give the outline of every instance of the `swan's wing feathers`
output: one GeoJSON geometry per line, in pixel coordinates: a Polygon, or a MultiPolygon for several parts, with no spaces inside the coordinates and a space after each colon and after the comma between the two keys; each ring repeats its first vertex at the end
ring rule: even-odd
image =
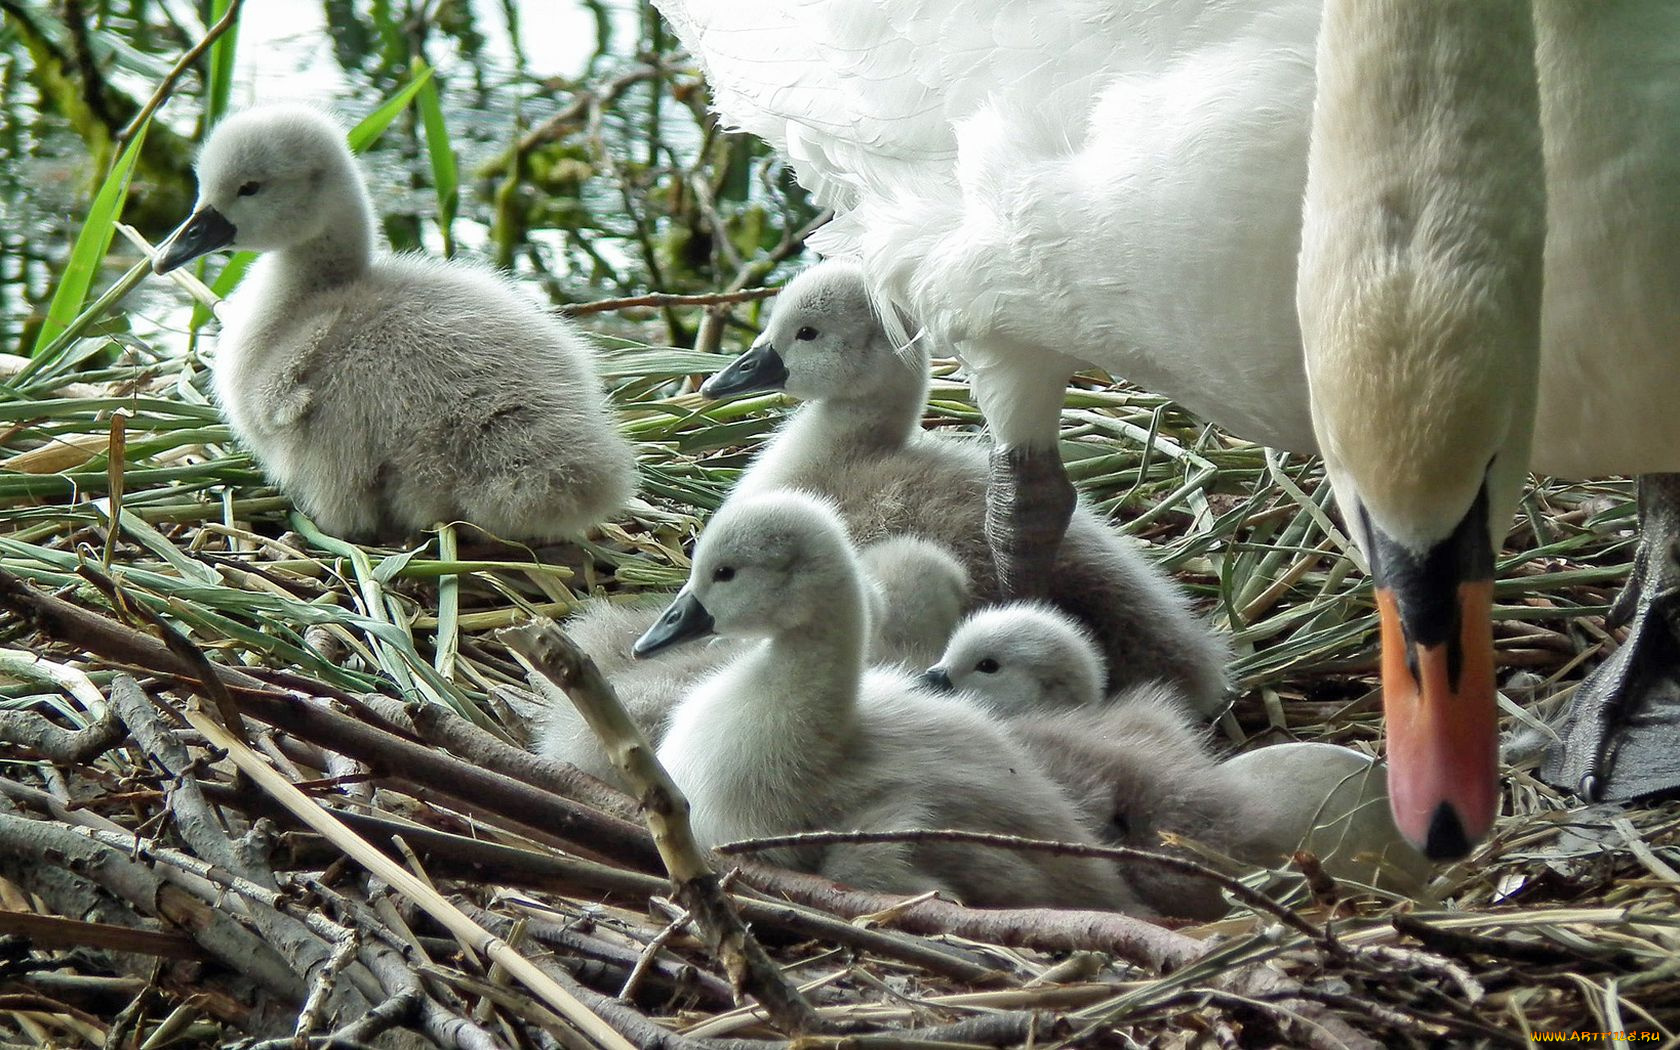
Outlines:
{"type": "Polygon", "coordinates": [[[945,0],[657,0],[658,7],[703,68],[712,87],[714,108],[730,126],[758,135],[792,160],[802,181],[826,204],[846,209],[866,197],[948,182],[956,159],[956,125],[1002,93],[1068,101],[1083,118],[1093,82],[1108,66],[1123,29],[1112,5],[1096,2],[1058,5],[1054,11],[1013,3],[977,4],[945,0]]]}

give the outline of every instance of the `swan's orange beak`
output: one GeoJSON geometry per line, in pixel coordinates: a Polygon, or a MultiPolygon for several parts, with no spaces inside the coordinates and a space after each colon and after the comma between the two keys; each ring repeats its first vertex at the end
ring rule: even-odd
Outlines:
{"type": "Polygon", "coordinates": [[[1489,831],[1498,807],[1497,752],[1497,717],[1491,624],[1492,579],[1459,580],[1455,587],[1456,635],[1435,644],[1418,644],[1412,639],[1425,632],[1407,632],[1401,622],[1400,604],[1391,588],[1379,585],[1376,592],[1381,626],[1382,669],[1391,806],[1398,829],[1432,860],[1461,859],[1489,831]]]}

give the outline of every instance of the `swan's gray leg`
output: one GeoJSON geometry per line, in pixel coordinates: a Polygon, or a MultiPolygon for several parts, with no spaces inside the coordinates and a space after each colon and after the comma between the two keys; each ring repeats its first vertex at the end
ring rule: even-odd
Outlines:
{"type": "Polygon", "coordinates": [[[986,533],[996,564],[1000,594],[1006,598],[1044,598],[1048,592],[1050,572],[1074,509],[1076,494],[1059,456],[1060,413],[1076,362],[1061,355],[1042,351],[1031,355],[1001,355],[999,360],[973,364],[973,389],[995,440],[987,498],[986,533]]]}
{"type": "Polygon", "coordinates": [[[1000,594],[1007,598],[1042,598],[1047,595],[1052,567],[1075,506],[1076,496],[1057,449],[1028,448],[998,448],[993,451],[987,495],[986,534],[996,562],[1000,594]]]}
{"type": "Polygon", "coordinates": [[[1680,473],[1642,475],[1638,483],[1641,534],[1633,572],[1607,619],[1613,625],[1632,623],[1626,641],[1578,687],[1558,732],[1562,742],[1551,746],[1541,768],[1543,779],[1593,800],[1621,801],[1680,791],[1680,473]]]}

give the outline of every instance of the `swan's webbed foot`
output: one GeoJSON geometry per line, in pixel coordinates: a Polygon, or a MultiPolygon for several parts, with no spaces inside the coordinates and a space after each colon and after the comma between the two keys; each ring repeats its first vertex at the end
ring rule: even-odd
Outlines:
{"type": "Polygon", "coordinates": [[[1561,741],[1550,746],[1540,771],[1545,780],[1590,800],[1624,801],[1680,791],[1680,474],[1654,474],[1639,477],[1641,534],[1633,572],[1607,619],[1611,625],[1632,624],[1625,642],[1576,689],[1558,732],[1561,741]]]}
{"type": "Polygon", "coordinates": [[[997,567],[999,591],[1006,599],[1041,598],[1048,593],[1051,571],[1076,503],[1076,491],[1069,480],[1056,448],[994,448],[987,497],[986,533],[997,567]]]}

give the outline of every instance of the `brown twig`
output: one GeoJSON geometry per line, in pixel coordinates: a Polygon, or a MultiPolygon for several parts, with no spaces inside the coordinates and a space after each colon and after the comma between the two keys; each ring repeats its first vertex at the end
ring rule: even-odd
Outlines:
{"type": "Polygon", "coordinates": [[[161,81],[153,94],[136,115],[113,139],[117,145],[125,144],[168,98],[181,75],[195,62],[223,35],[235,24],[244,0],[231,0],[221,18],[207,30],[204,36],[178,59],[161,81]]]}
{"type": "MultiPolygon", "coordinates": [[[[110,706],[119,713],[141,748],[173,779],[165,798],[177,831],[199,858],[266,889],[275,890],[279,884],[271,869],[240,852],[224,831],[212,805],[203,792],[195,766],[185,746],[164,723],[157,708],[132,677],[120,675],[115,678],[110,689],[110,706]]],[[[299,974],[310,975],[331,964],[327,947],[297,919],[273,907],[242,909],[264,936],[299,974]]],[[[333,1004],[358,1011],[370,1005],[356,996],[333,1004]]]]}
{"type": "Polygon", "coordinates": [[[87,762],[121,741],[126,734],[123,725],[113,712],[107,710],[81,729],[72,730],[60,727],[41,715],[28,711],[0,711],[0,742],[31,748],[51,762],[68,765],[87,762]]]}
{"type": "MultiPolygon", "coordinates": [[[[439,876],[515,886],[573,892],[621,894],[641,899],[668,891],[668,880],[576,858],[506,846],[349,810],[335,810],[340,819],[373,842],[382,844],[398,833],[428,856],[428,863],[439,876]]],[[[776,929],[795,937],[831,942],[918,967],[931,973],[968,984],[985,984],[997,980],[1001,971],[956,948],[930,943],[919,938],[846,922],[822,911],[781,900],[736,895],[735,903],[743,918],[759,929],[776,929]]],[[[206,784],[206,791],[221,804],[260,805],[257,799],[245,798],[230,788],[206,784]]],[[[295,822],[286,812],[271,804],[263,812],[295,822]]]]}
{"type": "Polygon", "coordinates": [[[512,948],[471,921],[460,909],[345,827],[327,810],[311,800],[273,770],[250,749],[201,712],[188,710],[184,716],[211,744],[226,751],[239,769],[317,832],[327,838],[368,871],[391,885],[465,943],[492,961],[501,963],[517,980],[568,1021],[612,1050],[633,1050],[627,1042],[567,992],[512,948]]]}
{"type": "Polygon", "coordinates": [[[513,148],[478,168],[478,177],[485,178],[505,175],[514,164],[542,145],[559,140],[588,122],[591,111],[611,104],[633,86],[657,77],[662,71],[655,66],[640,66],[622,73],[597,88],[577,90],[570,102],[548,118],[522,135],[513,148]]]}
{"type": "Polygon", "coordinates": [[[334,988],[337,978],[358,954],[361,940],[354,928],[346,928],[336,943],[325,965],[317,971],[311,981],[310,991],[298,1016],[292,1043],[293,1050],[306,1050],[310,1041],[310,1035],[325,1018],[329,1005],[335,997],[334,988]]]}
{"type": "Polygon", "coordinates": [[[717,293],[695,294],[650,293],[645,295],[599,300],[562,306],[561,313],[570,318],[636,308],[649,308],[713,306],[762,300],[779,294],[781,288],[755,287],[717,293]]]}
{"type": "Polygon", "coordinates": [[[204,959],[209,957],[192,938],[176,933],[144,930],[104,923],[87,922],[55,916],[0,910],[0,935],[15,935],[25,937],[38,948],[59,949],[90,947],[179,959],[204,959]]]}
{"type": "Polygon", "coordinates": [[[684,908],[666,924],[662,930],[647,942],[631,969],[619,991],[617,997],[626,1001],[631,1001],[642,981],[652,968],[667,944],[690,923],[693,914],[684,908]]]}
{"type": "Polygon", "coordinates": [[[119,612],[126,608],[158,632],[166,648],[189,668],[205,696],[211,700],[220,714],[224,725],[235,738],[248,745],[250,741],[237,707],[215,667],[200,649],[160,616],[142,604],[125,601],[116,580],[85,561],[77,566],[77,573],[100,590],[119,612]]]}
{"type": "MultiPolygon", "coordinates": [[[[338,710],[326,700],[273,687],[240,670],[213,664],[211,673],[247,715],[426,786],[459,801],[467,810],[482,806],[537,828],[542,828],[639,867],[652,869],[661,861],[644,828],[511,778],[460,762],[338,710]]],[[[35,589],[9,571],[0,568],[0,603],[21,611],[54,637],[74,640],[78,646],[109,661],[136,666],[195,686],[199,670],[156,639],[106,617],[35,589]]]]}
{"type": "Polygon", "coordinates": [[[116,850],[60,824],[0,813],[0,854],[12,854],[30,863],[53,866],[65,865],[148,914],[167,919],[191,933],[197,943],[225,965],[252,978],[263,987],[293,1003],[302,1002],[307,990],[302,980],[269,945],[228,916],[163,880],[116,850]]]}
{"type": "MultiPolygon", "coordinates": [[[[564,924],[534,917],[525,917],[525,930],[528,937],[553,949],[557,959],[579,979],[597,987],[621,986],[644,954],[627,945],[593,936],[573,924],[564,924]]],[[[657,983],[661,992],[668,995],[680,991],[716,1009],[729,1009],[736,1003],[733,992],[723,980],[696,968],[686,961],[656,961],[647,970],[645,980],[657,983]]],[[[480,923],[500,935],[513,924],[506,916],[480,908],[469,906],[465,909],[480,923]]]]}
{"type": "Polygon", "coordinates": [[[553,791],[627,821],[639,819],[635,801],[616,789],[578,771],[575,767],[512,746],[441,705],[401,701],[377,694],[364,694],[359,698],[367,708],[400,729],[483,768],[548,791],[553,791]]]}
{"type": "Polygon", "coordinates": [[[563,694],[553,700],[573,703],[597,736],[625,782],[632,785],[674,887],[676,898],[689,910],[708,945],[728,973],[736,989],[752,994],[780,1028],[791,1033],[819,1032],[825,1027],[809,1004],[765,952],[746,927],[719,884],[691,830],[686,799],[655,758],[653,750],[592,661],[552,621],[536,621],[528,625],[501,631],[498,637],[531,668],[531,683],[542,692],[563,694]]]}
{"type": "Polygon", "coordinates": [[[1144,863],[1214,882],[1256,911],[1267,913],[1337,955],[1346,951],[1325,930],[1310,923],[1297,912],[1217,870],[1188,859],[1142,849],[1034,839],[998,833],[945,829],[883,832],[843,831],[815,831],[745,840],[718,845],[717,852],[728,855],[810,844],[924,842],[957,842],[991,846],[1001,849],[1129,861],[1144,863]]]}

